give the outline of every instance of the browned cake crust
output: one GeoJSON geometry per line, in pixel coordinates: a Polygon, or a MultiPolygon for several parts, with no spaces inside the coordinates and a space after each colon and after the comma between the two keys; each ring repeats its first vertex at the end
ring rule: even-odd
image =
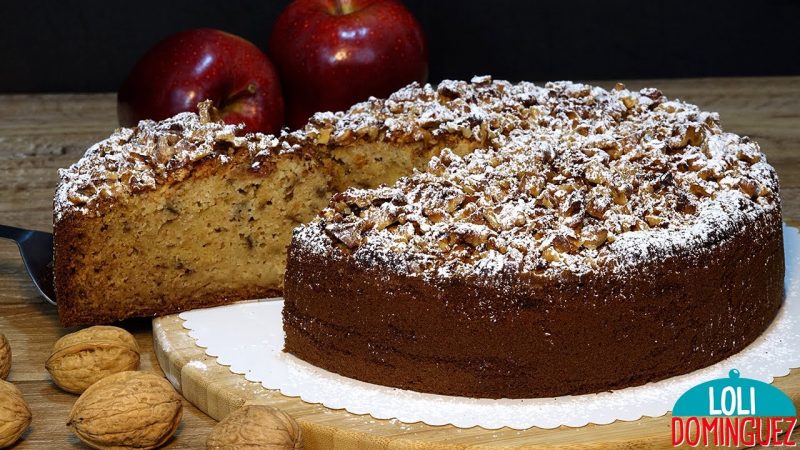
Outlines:
{"type": "Polygon", "coordinates": [[[720,130],[717,117],[682,102],[669,101],[652,89],[633,94],[621,88],[611,92],[568,83],[549,85],[535,94],[539,120],[528,129],[498,134],[487,146],[462,157],[444,151],[432,159],[426,171],[403,178],[391,187],[351,190],[335,195],[316,221],[297,227],[290,247],[285,282],[284,326],[286,351],[325,369],[368,382],[432,393],[487,398],[530,398],[594,392],[636,385],[685,373],[717,362],[747,346],[769,325],[782,304],[784,266],[781,216],[777,177],[754,142],[720,130]]]}
{"type": "Polygon", "coordinates": [[[551,279],[519,275],[508,292],[469,279],[449,279],[434,284],[419,277],[404,276],[378,269],[366,269],[350,258],[327,258],[296,246],[289,249],[284,310],[287,351],[319,367],[363,381],[431,393],[486,398],[530,398],[589,393],[642,384],[705,367],[740,351],[762,333],[780,308],[783,291],[783,249],[780,214],[775,213],[725,236],[717,236],[704,248],[686,255],[675,255],[615,276],[595,273],[551,279]]]}

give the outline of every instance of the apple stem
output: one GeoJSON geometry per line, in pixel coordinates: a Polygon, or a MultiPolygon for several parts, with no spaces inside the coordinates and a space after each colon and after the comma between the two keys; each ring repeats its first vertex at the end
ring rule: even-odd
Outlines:
{"type": "Polygon", "coordinates": [[[242,99],[252,96],[256,94],[258,89],[255,83],[248,83],[248,85],[243,89],[224,99],[220,103],[220,109],[224,109],[229,105],[233,104],[242,99]]]}
{"type": "Polygon", "coordinates": [[[344,7],[343,6],[341,0],[336,0],[334,1],[336,10],[336,15],[342,16],[340,15],[345,15],[344,7]]]}

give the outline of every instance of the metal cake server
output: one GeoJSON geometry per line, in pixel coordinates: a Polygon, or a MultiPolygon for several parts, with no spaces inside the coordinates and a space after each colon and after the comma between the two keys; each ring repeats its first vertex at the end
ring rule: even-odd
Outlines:
{"type": "Polygon", "coordinates": [[[0,225],[0,237],[12,240],[16,242],[28,273],[37,289],[49,304],[56,305],[53,268],[53,233],[30,230],[4,225],[0,225]]]}

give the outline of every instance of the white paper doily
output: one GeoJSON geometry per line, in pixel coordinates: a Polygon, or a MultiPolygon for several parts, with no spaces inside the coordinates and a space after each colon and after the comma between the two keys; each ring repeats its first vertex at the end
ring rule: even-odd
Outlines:
{"type": "Polygon", "coordinates": [[[647,385],[594,394],[553,398],[514,400],[509,399],[491,400],[425,394],[361,382],[320,369],[283,352],[283,336],[281,316],[282,301],[259,301],[185,312],[180,315],[198,345],[207,349],[206,353],[234,372],[269,389],[278,389],[284,395],[298,397],[309,403],[320,403],[332,409],[343,409],[356,414],[368,414],[379,419],[396,419],[406,423],[424,422],[430,425],[450,424],[463,428],[479,426],[489,429],[507,427],[522,429],[533,427],[554,428],[563,425],[578,427],[591,423],[604,424],[619,420],[630,421],[645,416],[658,417],[669,411],[682,393],[701,382],[726,377],[730,369],[737,368],[744,377],[770,382],[776,377],[787,375],[791,368],[800,367],[800,234],[798,229],[784,226],[786,261],[786,299],[774,322],[762,336],[740,353],[707,368],[647,385]]]}

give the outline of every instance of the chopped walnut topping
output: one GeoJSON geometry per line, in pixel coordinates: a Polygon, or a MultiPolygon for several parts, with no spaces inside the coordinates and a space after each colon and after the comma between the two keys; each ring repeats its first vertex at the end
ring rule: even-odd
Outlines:
{"type": "MultiPolygon", "coordinates": [[[[586,86],[563,83],[546,85],[533,107],[540,112],[526,127],[509,128],[492,122],[491,128],[509,130],[492,135],[486,147],[461,157],[446,149],[430,161],[426,171],[410,175],[389,188],[395,196],[410,200],[393,208],[397,223],[414,223],[403,228],[358,227],[361,239],[346,238],[359,243],[354,255],[363,254],[368,261],[385,254],[427,263],[409,266],[409,270],[429,270],[470,273],[488,269],[529,271],[536,273],[559,268],[580,271],[614,255],[612,249],[625,244],[628,236],[683,230],[692,226],[722,196],[736,195],[756,208],[754,200],[774,195],[776,185],[773,171],[764,184],[752,181],[762,156],[755,144],[719,130],[717,115],[699,112],[694,106],[665,99],[660,92],[651,88],[635,94],[618,85],[612,92],[586,86]],[[489,257],[503,259],[502,265],[486,262],[489,257]]],[[[371,190],[351,189],[342,194],[349,206],[371,197],[371,190]]],[[[465,97],[445,86],[438,89],[449,101],[465,97]]],[[[341,223],[362,222],[360,214],[343,212],[341,223]]],[[[338,210],[336,196],[330,207],[338,210]]],[[[368,206],[366,210],[386,208],[382,206],[368,206]]]]}
{"type": "Polygon", "coordinates": [[[211,161],[217,164],[245,164],[254,172],[268,177],[270,167],[287,155],[300,155],[313,161],[330,159],[330,150],[366,141],[439,147],[443,142],[466,143],[479,149],[463,157],[446,148],[424,168],[390,186],[371,190],[351,189],[333,197],[316,222],[301,226],[297,235],[325,252],[334,246],[372,264],[380,261],[413,274],[482,273],[489,270],[512,270],[543,274],[558,270],[584,271],[625,254],[645,254],[658,246],[649,241],[634,249],[625,250],[636,242],[671,236],[728,223],[745,214],[754,215],[780,206],[777,177],[754,141],[721,131],[717,114],[700,111],[696,106],[665,98],[656,88],[631,91],[619,83],[612,91],[577,83],[514,84],[484,76],[467,82],[446,80],[437,86],[412,84],[383,99],[370,99],[343,112],[315,114],[304,129],[272,136],[257,134],[239,136],[241,127],[222,124],[208,106],[201,106],[200,114],[184,113],[161,122],[142,121],[137,128],[117,130],[111,137],[89,149],[82,160],[60,174],[62,180],[56,195],[56,222],[66,213],[97,214],[117,196],[132,195],[186,179],[195,164],[211,161]]]}

